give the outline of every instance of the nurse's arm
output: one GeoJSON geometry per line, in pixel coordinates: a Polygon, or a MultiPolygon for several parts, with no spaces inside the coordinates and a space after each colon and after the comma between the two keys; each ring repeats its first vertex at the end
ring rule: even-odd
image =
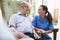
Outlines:
{"type": "Polygon", "coordinates": [[[49,30],[43,31],[42,30],[42,34],[48,34],[53,32],[54,28],[53,24],[51,24],[53,23],[49,24],[49,30]]]}
{"type": "Polygon", "coordinates": [[[52,30],[48,30],[46,31],[42,31],[42,34],[48,34],[54,32],[52,30]]]}
{"type": "Polygon", "coordinates": [[[45,31],[41,29],[35,28],[33,29],[35,29],[37,33],[43,34],[47,34],[52,33],[52,30],[49,30],[45,31]]]}
{"type": "Polygon", "coordinates": [[[42,30],[43,35],[44,34],[48,34],[53,32],[54,28],[52,22],[49,26],[49,30],[43,32],[42,30]]]}

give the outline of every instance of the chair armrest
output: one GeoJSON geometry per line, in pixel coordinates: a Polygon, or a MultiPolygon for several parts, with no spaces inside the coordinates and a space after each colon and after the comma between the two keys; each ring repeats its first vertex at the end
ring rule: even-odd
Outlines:
{"type": "Polygon", "coordinates": [[[58,28],[56,29],[54,29],[53,32],[58,32],[58,28]]]}
{"type": "Polygon", "coordinates": [[[53,40],[56,40],[58,29],[54,29],[53,32],[53,40]]]}

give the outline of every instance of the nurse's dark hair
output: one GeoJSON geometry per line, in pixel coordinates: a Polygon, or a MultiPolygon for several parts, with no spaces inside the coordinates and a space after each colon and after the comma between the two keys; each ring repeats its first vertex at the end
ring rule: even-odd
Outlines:
{"type": "Polygon", "coordinates": [[[47,18],[50,23],[52,23],[52,16],[50,12],[48,10],[47,6],[44,5],[40,5],[43,9],[44,10],[46,11],[45,15],[46,14],[48,13],[47,18]]]}

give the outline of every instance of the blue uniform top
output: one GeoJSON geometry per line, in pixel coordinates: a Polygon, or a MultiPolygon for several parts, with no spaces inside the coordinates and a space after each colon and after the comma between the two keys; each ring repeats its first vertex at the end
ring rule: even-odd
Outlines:
{"type": "MultiPolygon", "coordinates": [[[[38,28],[41,29],[46,30],[44,31],[50,30],[54,30],[53,24],[51,22],[50,24],[48,20],[46,16],[44,20],[45,21],[42,21],[41,16],[35,16],[32,22],[32,24],[33,26],[38,28]]],[[[43,34],[42,37],[43,38],[47,40],[52,40],[51,37],[50,38],[47,34],[43,34]]]]}

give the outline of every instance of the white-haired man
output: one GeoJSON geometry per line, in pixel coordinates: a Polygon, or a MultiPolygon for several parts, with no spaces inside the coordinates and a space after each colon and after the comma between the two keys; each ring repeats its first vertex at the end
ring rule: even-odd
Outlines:
{"type": "Polygon", "coordinates": [[[21,32],[25,34],[26,35],[31,36],[29,37],[34,38],[34,34],[33,31],[34,27],[32,27],[31,21],[29,17],[27,16],[27,12],[29,9],[29,5],[25,2],[21,2],[20,5],[20,12],[17,13],[13,15],[12,16],[9,21],[9,25],[10,27],[14,27],[18,32],[21,32]]]}

